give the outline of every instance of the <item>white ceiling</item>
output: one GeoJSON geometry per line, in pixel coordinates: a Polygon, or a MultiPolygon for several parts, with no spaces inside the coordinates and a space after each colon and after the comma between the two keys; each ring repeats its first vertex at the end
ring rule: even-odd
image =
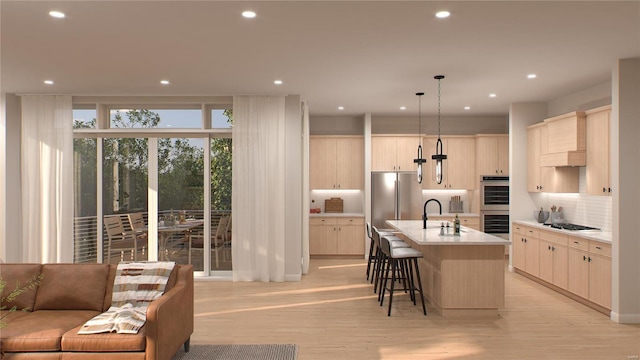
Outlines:
{"type": "Polygon", "coordinates": [[[422,101],[423,114],[434,114],[437,104],[437,74],[447,75],[442,82],[442,113],[448,115],[507,115],[510,102],[548,101],[610,80],[612,68],[618,58],[640,57],[640,1],[566,1],[471,1],[467,2],[399,1],[91,1],[22,1],[1,0],[0,4],[1,26],[1,92],[24,94],[47,93],[82,95],[185,95],[298,94],[309,103],[311,115],[360,115],[366,112],[382,116],[416,115],[418,105],[416,91],[427,92],[422,101]],[[438,20],[433,15],[443,8],[453,13],[449,19],[438,20]],[[53,9],[65,11],[66,19],[54,19],[47,15],[53,9]],[[239,14],[247,9],[255,10],[258,16],[250,21],[239,14]],[[161,78],[171,80],[169,87],[160,85],[161,78]],[[528,73],[537,73],[538,79],[527,80],[528,73]],[[54,79],[55,85],[43,85],[45,79],[54,79]],[[280,78],[285,84],[277,86],[272,83],[280,78]],[[470,111],[462,110],[465,105],[472,106],[470,111]],[[498,96],[492,99],[487,96],[493,92],[498,96]]]}

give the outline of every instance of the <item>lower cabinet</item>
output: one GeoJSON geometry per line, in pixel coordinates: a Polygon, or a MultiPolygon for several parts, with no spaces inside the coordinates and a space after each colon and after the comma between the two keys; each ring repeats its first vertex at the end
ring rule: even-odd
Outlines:
{"type": "MultiPolygon", "coordinates": [[[[479,231],[479,216],[467,215],[463,215],[459,217],[461,225],[479,231]]],[[[450,222],[452,227],[456,215],[429,215],[430,220],[442,221],[446,221],[450,222]]]]}
{"type": "Polygon", "coordinates": [[[365,237],[364,217],[312,217],[309,222],[309,247],[310,255],[337,256],[347,255],[352,256],[364,256],[365,246],[365,237]]]}
{"type": "Polygon", "coordinates": [[[596,304],[605,309],[611,309],[611,245],[597,241],[552,231],[542,230],[517,223],[512,223],[513,267],[543,281],[554,285],[558,288],[574,295],[587,301],[586,304],[596,304]]]}
{"type": "Polygon", "coordinates": [[[540,259],[539,236],[539,230],[535,228],[513,224],[512,228],[514,233],[512,238],[514,258],[513,262],[513,266],[534,276],[539,278],[540,270],[540,259]]]}

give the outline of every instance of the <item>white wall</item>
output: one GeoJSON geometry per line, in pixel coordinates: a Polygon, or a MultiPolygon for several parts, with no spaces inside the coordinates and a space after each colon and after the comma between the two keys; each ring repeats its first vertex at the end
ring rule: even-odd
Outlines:
{"type": "Polygon", "coordinates": [[[611,131],[611,181],[613,193],[613,212],[612,293],[612,319],[624,323],[640,323],[640,260],[640,236],[637,228],[640,223],[640,166],[639,168],[640,148],[638,141],[640,137],[640,58],[620,60],[614,67],[613,71],[611,131]]]}
{"type": "Polygon", "coordinates": [[[286,182],[285,211],[285,277],[286,281],[297,281],[301,279],[302,269],[302,227],[303,217],[307,216],[302,204],[303,136],[302,112],[300,96],[287,96],[285,100],[285,144],[286,148],[285,161],[286,182]]]}
{"type": "MultiPolygon", "coordinates": [[[[486,134],[504,134],[508,133],[508,118],[505,116],[441,116],[441,135],[463,135],[486,134]]],[[[374,116],[372,119],[372,134],[418,134],[418,117],[388,117],[374,116]]],[[[437,116],[422,116],[422,123],[421,130],[423,134],[436,135],[438,131],[437,120],[437,116]]]]}
{"type": "Polygon", "coordinates": [[[610,81],[576,92],[553,100],[548,103],[547,117],[551,117],[564,114],[573,111],[584,111],[602,106],[611,104],[611,93],[612,83],[610,81]]]}

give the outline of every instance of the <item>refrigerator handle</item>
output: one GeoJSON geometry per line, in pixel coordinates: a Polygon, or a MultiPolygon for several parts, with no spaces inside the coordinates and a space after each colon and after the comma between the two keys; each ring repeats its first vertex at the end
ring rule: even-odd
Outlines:
{"type": "Polygon", "coordinates": [[[400,206],[399,201],[400,203],[399,194],[399,190],[400,186],[399,185],[399,180],[400,182],[398,175],[396,175],[395,186],[395,202],[394,207],[395,205],[394,211],[396,220],[400,220],[400,215],[401,217],[400,210],[400,206]]]}

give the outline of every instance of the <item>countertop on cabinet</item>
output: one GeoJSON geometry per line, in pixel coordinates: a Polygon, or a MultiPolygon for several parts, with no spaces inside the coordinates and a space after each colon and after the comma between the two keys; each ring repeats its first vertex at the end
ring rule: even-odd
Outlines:
{"type": "Polygon", "coordinates": [[[504,239],[463,226],[461,226],[461,234],[458,236],[453,235],[453,228],[450,229],[451,234],[440,235],[440,222],[433,220],[427,221],[427,229],[423,229],[423,222],[420,220],[387,220],[386,224],[399,231],[416,243],[420,245],[508,245],[512,243],[508,240],[504,239]]]}
{"type": "Polygon", "coordinates": [[[598,241],[603,243],[612,244],[612,232],[603,231],[599,230],[570,230],[558,229],[547,226],[531,220],[513,220],[513,222],[527,226],[533,227],[541,229],[555,232],[567,235],[581,237],[586,239],[598,241]]]}
{"type": "Polygon", "coordinates": [[[364,213],[328,213],[324,212],[322,213],[310,213],[309,216],[312,217],[364,217],[364,213]]]}

